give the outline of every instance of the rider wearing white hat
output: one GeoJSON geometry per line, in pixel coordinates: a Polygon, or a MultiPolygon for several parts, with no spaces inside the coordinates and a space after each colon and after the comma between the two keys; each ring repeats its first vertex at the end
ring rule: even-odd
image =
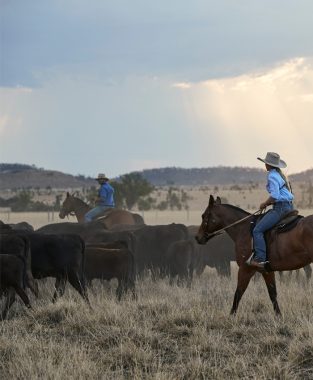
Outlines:
{"type": "Polygon", "coordinates": [[[254,254],[248,259],[247,264],[263,270],[266,259],[266,245],[264,237],[264,233],[275,225],[282,217],[293,209],[293,205],[292,202],[294,197],[291,191],[290,185],[285,175],[282,173],[281,168],[284,168],[288,165],[280,158],[279,154],[269,151],[264,159],[258,157],[257,159],[265,163],[266,170],[268,171],[266,188],[269,194],[268,199],[260,204],[260,209],[265,209],[268,205],[273,205],[273,208],[266,213],[256,225],[253,230],[254,254]]]}

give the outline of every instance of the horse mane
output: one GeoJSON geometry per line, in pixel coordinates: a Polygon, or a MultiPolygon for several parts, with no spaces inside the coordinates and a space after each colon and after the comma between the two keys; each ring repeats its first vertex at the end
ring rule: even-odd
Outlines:
{"type": "Polygon", "coordinates": [[[252,214],[236,206],[229,204],[221,204],[221,206],[223,206],[234,209],[234,210],[239,211],[246,214],[247,215],[248,215],[252,214]]]}
{"type": "Polygon", "coordinates": [[[87,203],[81,199],[77,197],[73,196],[74,200],[77,201],[78,201],[82,204],[91,207],[87,204],[89,203],[87,203]]]}

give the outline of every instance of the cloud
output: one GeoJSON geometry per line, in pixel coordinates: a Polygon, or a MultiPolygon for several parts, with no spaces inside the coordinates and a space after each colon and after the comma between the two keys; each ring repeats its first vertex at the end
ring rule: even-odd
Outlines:
{"type": "Polygon", "coordinates": [[[179,83],[175,83],[172,85],[174,88],[187,89],[191,88],[191,84],[187,82],[177,82],[179,83]]]}
{"type": "Polygon", "coordinates": [[[209,1],[197,0],[190,2],[178,0],[150,2],[140,0],[132,1],[131,6],[127,0],[108,1],[98,0],[43,1],[29,0],[27,1],[1,1],[0,6],[2,39],[1,44],[1,72],[0,85],[7,86],[26,85],[32,87],[40,87],[45,81],[45,74],[56,67],[60,73],[71,75],[72,71],[94,72],[100,81],[105,81],[109,76],[115,80],[123,79],[131,75],[144,76],[158,75],[163,77],[174,78],[176,82],[184,82],[236,75],[284,59],[288,59],[295,56],[313,56],[313,47],[311,39],[313,28],[311,17],[313,10],[313,3],[303,0],[293,1],[289,0],[237,1],[221,0],[209,1]]]}
{"type": "Polygon", "coordinates": [[[268,151],[278,151],[287,159],[290,171],[301,170],[313,166],[313,152],[310,144],[313,139],[313,131],[311,125],[313,118],[313,110],[311,104],[313,100],[313,59],[300,57],[287,61],[261,72],[254,72],[234,77],[189,83],[188,90],[182,92],[189,119],[193,120],[192,127],[202,143],[200,148],[204,149],[203,145],[213,146],[211,150],[207,151],[207,157],[212,159],[214,163],[244,164],[253,165],[256,154],[264,154],[268,151]]]}
{"type": "Polygon", "coordinates": [[[131,171],[163,166],[202,167],[223,165],[232,166],[260,166],[256,157],[265,155],[267,151],[277,151],[288,164],[289,174],[312,167],[313,153],[311,146],[313,135],[311,124],[313,119],[312,101],[313,87],[313,59],[301,57],[279,63],[273,66],[235,76],[199,81],[177,81],[175,77],[149,76],[134,75],[114,82],[97,80],[96,73],[74,71],[70,74],[52,70],[40,87],[31,90],[22,88],[0,88],[1,104],[0,117],[1,161],[26,163],[76,174],[93,175],[98,172],[103,172],[112,177],[131,171]]]}

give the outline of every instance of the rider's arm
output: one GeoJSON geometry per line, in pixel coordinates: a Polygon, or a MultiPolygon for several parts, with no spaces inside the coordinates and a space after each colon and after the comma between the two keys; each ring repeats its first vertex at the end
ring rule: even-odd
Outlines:
{"type": "Polygon", "coordinates": [[[275,203],[275,199],[274,198],[270,196],[266,201],[261,203],[260,205],[260,209],[263,209],[270,205],[275,203]]]}
{"type": "Polygon", "coordinates": [[[276,172],[270,172],[268,175],[267,190],[270,195],[268,199],[260,204],[260,209],[263,209],[272,204],[274,204],[279,197],[279,193],[280,185],[276,175],[275,176],[276,172]]]}

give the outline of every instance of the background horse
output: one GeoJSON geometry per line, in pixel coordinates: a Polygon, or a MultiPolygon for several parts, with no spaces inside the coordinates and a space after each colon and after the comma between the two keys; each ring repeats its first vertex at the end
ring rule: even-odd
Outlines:
{"type": "MultiPolygon", "coordinates": [[[[106,229],[111,229],[114,225],[121,224],[129,225],[144,224],[143,218],[138,214],[132,213],[126,210],[114,209],[114,207],[107,216],[103,218],[97,219],[103,224],[106,229]]],[[[79,223],[84,223],[84,216],[91,208],[90,206],[80,199],[68,193],[62,205],[58,216],[62,219],[69,215],[75,215],[79,223]]]]}
{"type": "MultiPolygon", "coordinates": [[[[239,267],[237,284],[237,288],[235,294],[231,314],[236,312],[241,298],[245,291],[252,277],[255,273],[256,269],[247,265],[246,261],[252,253],[251,228],[252,215],[245,211],[232,205],[222,204],[218,196],[216,202],[211,194],[208,206],[202,216],[202,223],[195,238],[199,244],[204,244],[213,236],[209,234],[224,228],[244,218],[247,218],[239,223],[226,229],[227,232],[235,244],[236,260],[239,267]]],[[[274,271],[281,271],[298,269],[310,264],[313,260],[313,215],[302,218],[295,227],[288,232],[280,233],[273,231],[268,235],[269,239],[267,243],[267,255],[272,272],[261,272],[266,284],[275,312],[280,315],[280,310],[277,301],[277,295],[274,271]]]]}

